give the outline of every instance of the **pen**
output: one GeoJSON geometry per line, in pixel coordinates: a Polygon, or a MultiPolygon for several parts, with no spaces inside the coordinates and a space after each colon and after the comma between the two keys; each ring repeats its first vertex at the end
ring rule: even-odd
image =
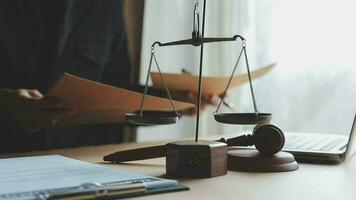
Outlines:
{"type": "Polygon", "coordinates": [[[81,187],[77,189],[68,191],[64,191],[46,194],[46,199],[53,200],[73,200],[92,199],[96,199],[100,198],[111,199],[121,197],[125,197],[126,195],[133,194],[145,193],[146,191],[146,187],[144,183],[142,182],[134,182],[136,183],[123,184],[103,186],[99,186],[92,184],[96,187],[81,187]]]}
{"type": "MultiPolygon", "coordinates": [[[[224,102],[222,102],[225,106],[234,111],[235,109],[233,105],[229,103],[224,100],[222,101],[224,102]]],[[[192,75],[191,74],[188,70],[187,70],[183,68],[182,70],[181,68],[181,72],[184,74],[192,75]]],[[[223,97],[223,95],[219,95],[220,99],[224,98],[223,97]]]]}

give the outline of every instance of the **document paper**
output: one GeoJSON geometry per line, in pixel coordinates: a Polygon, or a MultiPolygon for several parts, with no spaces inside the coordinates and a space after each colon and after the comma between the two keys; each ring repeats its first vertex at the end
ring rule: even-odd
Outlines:
{"type": "Polygon", "coordinates": [[[0,159],[0,199],[3,199],[6,194],[40,191],[46,191],[55,189],[77,187],[85,183],[96,183],[103,184],[124,181],[147,179],[156,179],[157,181],[162,181],[171,185],[178,184],[175,180],[160,179],[155,177],[148,176],[117,169],[115,169],[99,165],[85,162],[57,155],[52,155],[46,156],[25,157],[0,159]]]}

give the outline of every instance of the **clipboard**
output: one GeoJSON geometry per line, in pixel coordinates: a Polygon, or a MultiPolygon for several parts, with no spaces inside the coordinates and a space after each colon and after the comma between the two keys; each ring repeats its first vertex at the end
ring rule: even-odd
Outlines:
{"type": "Polygon", "coordinates": [[[48,156],[39,156],[11,158],[0,159],[0,164],[7,173],[0,173],[0,199],[50,199],[54,200],[81,199],[84,197],[88,199],[102,198],[109,199],[129,197],[146,195],[169,192],[188,190],[189,188],[180,184],[175,180],[165,179],[154,177],[99,165],[73,159],[58,155],[50,155],[48,156]]]}

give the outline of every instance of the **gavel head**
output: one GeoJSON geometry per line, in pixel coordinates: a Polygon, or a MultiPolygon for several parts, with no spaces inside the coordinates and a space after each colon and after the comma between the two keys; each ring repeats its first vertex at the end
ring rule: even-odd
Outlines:
{"type": "Polygon", "coordinates": [[[256,126],[253,131],[253,142],[256,148],[260,153],[268,155],[272,155],[279,152],[284,146],[285,142],[285,137],[281,129],[280,130],[277,126],[270,124],[261,124],[257,126],[256,126]]]}

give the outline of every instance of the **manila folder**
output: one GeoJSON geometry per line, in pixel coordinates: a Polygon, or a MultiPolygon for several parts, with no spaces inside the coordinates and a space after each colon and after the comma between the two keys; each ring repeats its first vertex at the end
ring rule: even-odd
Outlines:
{"type": "MultiPolygon", "coordinates": [[[[48,94],[49,97],[54,97],[63,101],[69,107],[76,110],[76,114],[67,117],[58,123],[58,126],[69,126],[89,124],[102,124],[122,122],[124,121],[125,114],[129,112],[138,111],[141,105],[142,93],[132,91],[96,82],[65,73],[59,80],[50,90],[48,94]]],[[[144,104],[144,110],[168,111],[172,111],[173,109],[169,99],[162,98],[154,96],[147,95],[144,104]]],[[[184,110],[194,107],[194,104],[186,103],[187,102],[174,101],[177,110],[184,110]]]]}
{"type": "MultiPolygon", "coordinates": [[[[170,90],[181,91],[192,91],[198,93],[198,86],[199,78],[200,77],[188,74],[183,74],[163,73],[163,76],[166,82],[167,86],[170,90]]],[[[212,95],[222,95],[226,87],[230,77],[211,77],[203,76],[202,79],[202,93],[212,95]]],[[[273,63],[255,71],[251,71],[251,79],[257,78],[269,72],[277,64],[273,63]]],[[[240,85],[248,81],[248,74],[244,74],[236,76],[232,77],[230,88],[235,87],[240,85]]],[[[161,80],[159,73],[155,72],[150,73],[153,84],[153,87],[159,89],[164,89],[164,84],[161,80]]]]}

